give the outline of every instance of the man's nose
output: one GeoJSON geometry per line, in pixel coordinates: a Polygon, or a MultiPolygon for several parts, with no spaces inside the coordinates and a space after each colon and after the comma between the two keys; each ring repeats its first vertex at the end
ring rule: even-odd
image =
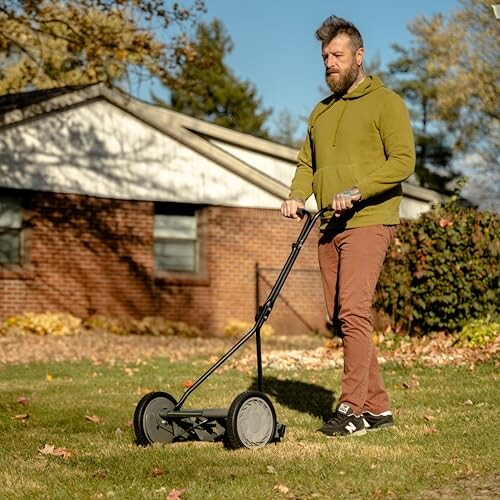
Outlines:
{"type": "Polygon", "coordinates": [[[334,56],[328,54],[324,61],[326,67],[329,68],[333,67],[335,64],[335,60],[334,56]]]}

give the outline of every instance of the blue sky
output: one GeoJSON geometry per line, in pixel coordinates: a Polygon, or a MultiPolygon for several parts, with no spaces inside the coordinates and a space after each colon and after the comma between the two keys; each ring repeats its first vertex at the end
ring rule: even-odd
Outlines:
{"type": "MultiPolygon", "coordinates": [[[[365,44],[365,56],[368,61],[379,55],[383,66],[395,58],[390,45],[394,43],[409,47],[411,36],[407,29],[408,23],[419,15],[429,16],[434,13],[442,13],[446,15],[452,10],[460,7],[459,0],[359,0],[355,1],[297,0],[204,0],[208,11],[202,18],[206,23],[216,17],[223,22],[234,44],[234,50],[225,61],[240,79],[252,82],[256,87],[265,107],[271,108],[277,113],[286,109],[295,116],[307,116],[316,102],[322,98],[320,88],[324,86],[323,71],[319,45],[313,34],[316,29],[327,16],[334,14],[352,21],[362,33],[365,44]]],[[[149,100],[149,92],[142,88],[142,97],[149,100]]],[[[161,95],[160,89],[155,86],[155,93],[161,95]]]]}

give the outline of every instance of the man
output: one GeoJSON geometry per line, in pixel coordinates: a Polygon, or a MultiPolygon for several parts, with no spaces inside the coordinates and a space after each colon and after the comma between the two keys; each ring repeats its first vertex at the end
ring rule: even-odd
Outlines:
{"type": "Polygon", "coordinates": [[[304,206],[308,197],[314,193],[319,208],[332,207],[321,221],[318,255],[329,319],[340,328],[344,352],[344,369],[342,379],[342,392],[334,414],[319,431],[329,436],[365,435],[367,429],[378,429],[395,426],[389,401],[379,370],[376,350],[372,338],[371,308],[373,296],[384,259],[399,220],[399,207],[402,196],[402,182],[413,173],[415,162],[414,143],[408,111],[400,97],[386,87],[377,76],[366,76],[363,66],[364,47],[361,35],[353,24],[334,15],[325,20],[316,32],[317,39],[321,42],[326,81],[333,94],[316,105],[309,118],[307,136],[298,156],[298,162],[289,197],[281,206],[282,215],[300,220],[296,209],[304,206]]]}

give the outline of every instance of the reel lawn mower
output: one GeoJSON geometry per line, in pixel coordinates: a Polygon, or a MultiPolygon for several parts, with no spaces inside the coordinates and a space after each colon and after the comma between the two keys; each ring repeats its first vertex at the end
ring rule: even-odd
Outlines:
{"type": "Polygon", "coordinates": [[[189,387],[178,401],[171,395],[165,392],[152,392],[145,395],[137,404],[134,415],[134,428],[137,444],[145,446],[155,443],[172,443],[192,440],[199,441],[223,441],[228,449],[246,448],[251,449],[282,441],[285,431],[285,425],[277,422],[276,413],[271,400],[263,391],[261,340],[260,329],[266,321],[302,247],[316,222],[327,208],[317,212],[313,215],[305,209],[299,209],[299,214],[304,221],[302,228],[289,256],[269,294],[263,305],[259,307],[254,326],[214,364],[189,387]],[[233,401],[229,408],[184,409],[183,405],[193,392],[237,351],[255,335],[256,341],[256,350],[258,390],[250,390],[240,393],[233,401]]]}

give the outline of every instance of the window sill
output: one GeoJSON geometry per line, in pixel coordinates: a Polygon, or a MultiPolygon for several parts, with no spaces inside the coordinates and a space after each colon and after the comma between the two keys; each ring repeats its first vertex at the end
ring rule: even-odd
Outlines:
{"type": "Polygon", "coordinates": [[[26,280],[30,280],[34,279],[35,275],[34,268],[30,267],[25,267],[17,265],[0,264],[0,279],[9,279],[26,280]]]}
{"type": "Polygon", "coordinates": [[[161,286],[209,286],[210,283],[208,278],[205,274],[181,272],[177,272],[157,271],[155,278],[155,284],[161,286]]]}

